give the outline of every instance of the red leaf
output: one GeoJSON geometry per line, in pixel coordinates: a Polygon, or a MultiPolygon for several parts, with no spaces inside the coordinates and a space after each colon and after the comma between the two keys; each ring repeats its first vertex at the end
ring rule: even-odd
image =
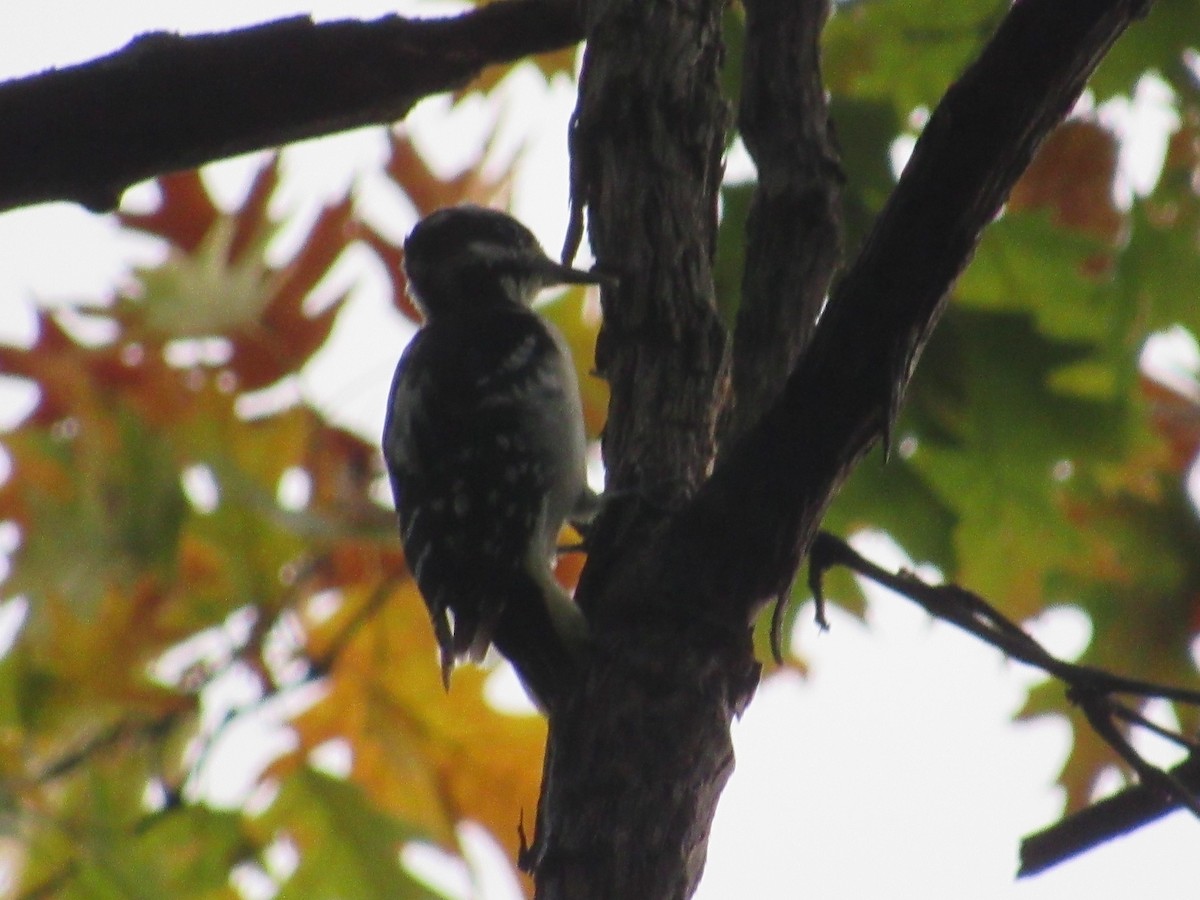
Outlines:
{"type": "Polygon", "coordinates": [[[355,229],[356,237],[372,249],[382,262],[392,287],[392,304],[405,318],[419,324],[423,318],[413,303],[408,293],[408,283],[402,267],[404,250],[365,223],[357,223],[355,229]]]}
{"type": "Polygon", "coordinates": [[[1118,143],[1112,132],[1094,121],[1071,120],[1064,123],[1049,136],[1010,195],[1010,206],[1015,209],[1051,208],[1058,223],[1112,243],[1118,240],[1123,230],[1124,216],[1114,203],[1113,193],[1117,167],[1118,143]]]}
{"type": "Polygon", "coordinates": [[[335,205],[325,207],[317,218],[296,255],[279,273],[273,291],[275,296],[267,310],[279,304],[298,309],[307,295],[325,275],[353,237],[349,225],[353,211],[352,200],[344,198],[335,205]]]}
{"type": "Polygon", "coordinates": [[[278,185],[279,167],[279,155],[275,154],[257,172],[248,194],[235,216],[235,230],[229,246],[228,261],[235,264],[246,250],[270,223],[267,216],[270,201],[278,185]]]}
{"type": "Polygon", "coordinates": [[[1193,382],[1189,393],[1183,384],[1178,387],[1171,386],[1144,375],[1140,379],[1141,390],[1149,401],[1151,421],[1155,430],[1164,437],[1170,450],[1170,463],[1173,471],[1181,475],[1189,469],[1200,448],[1200,387],[1193,382]]]}
{"type": "Polygon", "coordinates": [[[504,207],[508,205],[516,157],[496,175],[486,175],[483,170],[483,163],[487,159],[495,134],[490,137],[475,163],[452,178],[440,178],[429,167],[405,134],[393,132],[390,137],[391,151],[385,172],[405,192],[421,218],[439,208],[466,203],[473,203],[485,206],[504,207]]]}
{"type": "Polygon", "coordinates": [[[197,170],[188,170],[161,176],[155,181],[161,193],[160,203],[154,212],[147,214],[119,212],[118,217],[125,226],[159,236],[188,254],[195,251],[220,214],[197,170]]]}

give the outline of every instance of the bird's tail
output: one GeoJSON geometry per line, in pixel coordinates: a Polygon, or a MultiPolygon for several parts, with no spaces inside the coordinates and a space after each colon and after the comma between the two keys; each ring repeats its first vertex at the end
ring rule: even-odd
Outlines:
{"type": "Polygon", "coordinates": [[[513,665],[532,699],[543,709],[549,709],[560,692],[577,675],[587,641],[586,623],[578,607],[547,570],[544,580],[524,571],[517,581],[517,590],[529,592],[527,596],[511,598],[504,606],[492,630],[492,642],[513,665]]]}

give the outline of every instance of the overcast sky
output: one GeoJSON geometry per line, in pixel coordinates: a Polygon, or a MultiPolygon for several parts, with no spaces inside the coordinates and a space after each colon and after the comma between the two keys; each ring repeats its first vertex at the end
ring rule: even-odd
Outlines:
{"type": "MultiPolygon", "coordinates": [[[[738,766],[717,815],[701,898],[767,897],[1062,900],[1069,897],[1195,900],[1200,882],[1200,825],[1181,814],[1021,885],[1013,882],[1019,836],[1056,820],[1061,802],[1052,780],[1068,749],[1066,726],[1052,721],[1015,726],[1010,722],[1033,675],[946,626],[932,623],[901,598],[885,596],[871,603],[867,626],[833,611],[831,631],[819,635],[805,615],[798,643],[811,665],[810,678],[782,677],[766,682],[735,733],[738,766]]],[[[343,0],[292,5],[282,0],[204,2],[44,0],[0,5],[0,77],[13,77],[84,60],[115,49],[140,32],[157,29],[193,32],[253,23],[306,11],[324,19],[387,14],[396,3],[343,0]]],[[[0,215],[0,333],[13,340],[28,334],[30,301],[102,297],[133,261],[153,259],[153,248],[117,235],[110,220],[54,204],[0,215]]],[[[407,331],[389,310],[382,281],[363,256],[348,261],[338,278],[360,286],[329,350],[303,377],[302,390],[341,420],[371,435],[378,434],[388,380],[407,331]]],[[[285,211],[302,217],[358,179],[372,213],[403,234],[406,213],[368,173],[384,151],[379,134],[367,132],[307,144],[287,154],[285,211]]],[[[531,78],[512,89],[507,111],[526,123],[541,122],[516,207],[553,252],[559,245],[565,216],[565,169],[560,163],[570,92],[542,90],[531,78]]],[[[470,107],[454,131],[438,125],[439,105],[433,104],[415,117],[437,159],[450,170],[465,142],[438,142],[439,134],[479,133],[489,114],[470,107]]],[[[1082,650],[1088,627],[1079,615],[1064,610],[1041,623],[1048,640],[1061,654],[1082,650]]],[[[214,178],[231,199],[238,194],[252,163],[223,164],[214,178]]],[[[21,391],[0,390],[0,421],[21,411],[21,391]]],[[[883,540],[872,543],[872,552],[898,562],[883,540]]],[[[407,4],[441,12],[447,3],[407,4]]],[[[488,897],[503,897],[503,887],[483,888],[488,897]]]]}

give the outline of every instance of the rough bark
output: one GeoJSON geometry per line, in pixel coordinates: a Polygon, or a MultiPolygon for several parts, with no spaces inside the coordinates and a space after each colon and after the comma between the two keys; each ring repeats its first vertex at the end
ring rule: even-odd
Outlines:
{"type": "MultiPolygon", "coordinates": [[[[663,103],[656,113],[674,115],[675,129],[641,118],[658,96],[683,97],[676,72],[682,36],[706,48],[717,10],[694,2],[656,3],[653,15],[636,0],[593,3],[576,145],[576,200],[587,204],[598,263],[622,278],[619,291],[607,294],[603,371],[614,389],[605,454],[618,490],[663,488],[643,476],[680,480],[666,505],[618,499],[600,520],[579,597],[597,634],[597,651],[579,689],[553,711],[536,852],[530,858],[541,898],[592,897],[684,898],[697,884],[715,803],[732,764],[726,727],[752,694],[757,675],[749,650],[747,624],[764,603],[789,583],[839,485],[868,448],[889,430],[913,367],[944,306],[946,295],[1038,145],[1069,110],[1107,47],[1148,5],[1134,0],[1024,0],[1014,6],[980,58],[947,93],[920,139],[906,171],[803,351],[803,324],[779,341],[797,362],[777,399],[690,499],[685,499],[712,457],[703,458],[710,423],[698,406],[723,400],[709,323],[711,288],[693,281],[711,233],[703,156],[679,150],[703,146],[716,115],[707,94],[690,110],[663,103]],[[673,376],[655,368],[663,357],[680,370],[673,376]],[[697,360],[708,364],[709,377],[698,377],[697,360]],[[631,139],[629,122],[649,137],[631,139]],[[696,229],[689,244],[680,223],[696,229]],[[653,72],[637,64],[654,57],[653,72]]],[[[788,308],[794,322],[811,324],[813,291],[806,311],[788,308]]],[[[688,64],[708,57],[697,49],[688,64]]]]}
{"type": "Polygon", "coordinates": [[[604,583],[607,565],[644,541],[644,528],[653,517],[677,506],[706,477],[714,453],[717,424],[728,385],[726,334],[716,312],[712,271],[723,148],[730,114],[718,83],[722,50],[719,17],[722,4],[713,0],[668,0],[658,3],[598,0],[588,5],[588,43],[571,133],[573,223],[564,253],[570,257],[580,236],[585,208],[593,253],[620,284],[603,292],[603,323],[596,350],[597,371],[610,385],[611,397],[603,444],[609,491],[616,496],[590,537],[590,557],[580,596],[586,612],[598,594],[588,583],[604,583]]]}
{"type": "MultiPolygon", "coordinates": [[[[728,368],[724,331],[717,317],[711,267],[715,248],[717,196],[729,109],[719,89],[721,0],[597,0],[587,6],[588,43],[572,135],[574,212],[578,226],[586,206],[593,249],[604,270],[619,277],[618,287],[604,291],[604,323],[597,351],[598,370],[610,383],[612,398],[603,445],[610,486],[617,496],[590,534],[588,569],[577,595],[594,631],[595,651],[580,688],[552,711],[536,851],[530,858],[539,898],[687,898],[702,874],[712,816],[733,763],[729,727],[752,693],[757,680],[745,619],[734,627],[695,619],[683,597],[650,568],[635,574],[629,563],[652,523],[691,494],[706,475],[715,451],[716,424],[727,392],[728,368]]],[[[578,228],[569,238],[566,254],[571,255],[578,228]]]]}
{"type": "Polygon", "coordinates": [[[759,175],[747,219],[745,262],[733,350],[734,401],[723,441],[732,442],[760,417],[775,399],[811,336],[841,252],[840,167],[829,120],[829,108],[821,77],[819,39],[830,10],[830,0],[745,0],[746,32],[738,126],[759,175]]]}
{"type": "Polygon", "coordinates": [[[691,492],[704,476],[714,449],[716,419],[726,388],[725,334],[715,310],[712,264],[717,230],[717,201],[728,112],[718,81],[722,50],[719,15],[722,4],[705,0],[648,3],[595,1],[589,5],[587,49],[571,136],[573,174],[572,199],[577,224],[587,207],[592,249],[620,285],[604,294],[604,318],[596,352],[598,372],[613,388],[604,448],[610,484],[619,490],[635,487],[667,503],[691,492]]]}
{"type": "Polygon", "coordinates": [[[734,762],[730,734],[731,721],[748,703],[759,677],[747,644],[732,646],[727,635],[713,634],[708,642],[698,639],[695,627],[684,624],[682,609],[670,618],[631,620],[627,628],[604,630],[581,689],[551,713],[536,846],[528,864],[535,874],[538,900],[607,900],[638,897],[653,900],[684,900],[693,894],[703,872],[712,818],[734,762]]]}
{"type": "Polygon", "coordinates": [[[343,21],[317,25],[304,16],[232,32],[187,37],[161,32],[141,36],[121,50],[99,60],[0,84],[0,210],[51,200],[75,201],[100,212],[113,209],[128,186],[163,172],[194,167],[212,160],[369,124],[386,124],[403,118],[421,97],[463,86],[486,66],[577,43],[583,33],[572,3],[561,0],[507,0],[451,19],[409,20],[392,15],[373,22],[343,21]]]}

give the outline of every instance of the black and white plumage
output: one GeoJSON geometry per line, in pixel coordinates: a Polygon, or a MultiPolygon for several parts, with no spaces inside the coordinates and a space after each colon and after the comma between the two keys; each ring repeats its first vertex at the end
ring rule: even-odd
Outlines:
{"type": "Polygon", "coordinates": [[[492,642],[511,660],[536,700],[546,706],[584,631],[582,615],[551,574],[559,532],[567,518],[584,518],[596,501],[586,482],[586,440],[575,369],[561,333],[529,308],[540,289],[559,283],[597,283],[596,276],[560,265],[546,256],[529,230],[506,214],[471,206],[442,209],[419,222],[406,241],[404,265],[411,294],[426,321],[400,359],[392,386],[382,441],[406,556],[430,614],[441,653],[444,680],[460,657],[479,660],[492,642]]]}

